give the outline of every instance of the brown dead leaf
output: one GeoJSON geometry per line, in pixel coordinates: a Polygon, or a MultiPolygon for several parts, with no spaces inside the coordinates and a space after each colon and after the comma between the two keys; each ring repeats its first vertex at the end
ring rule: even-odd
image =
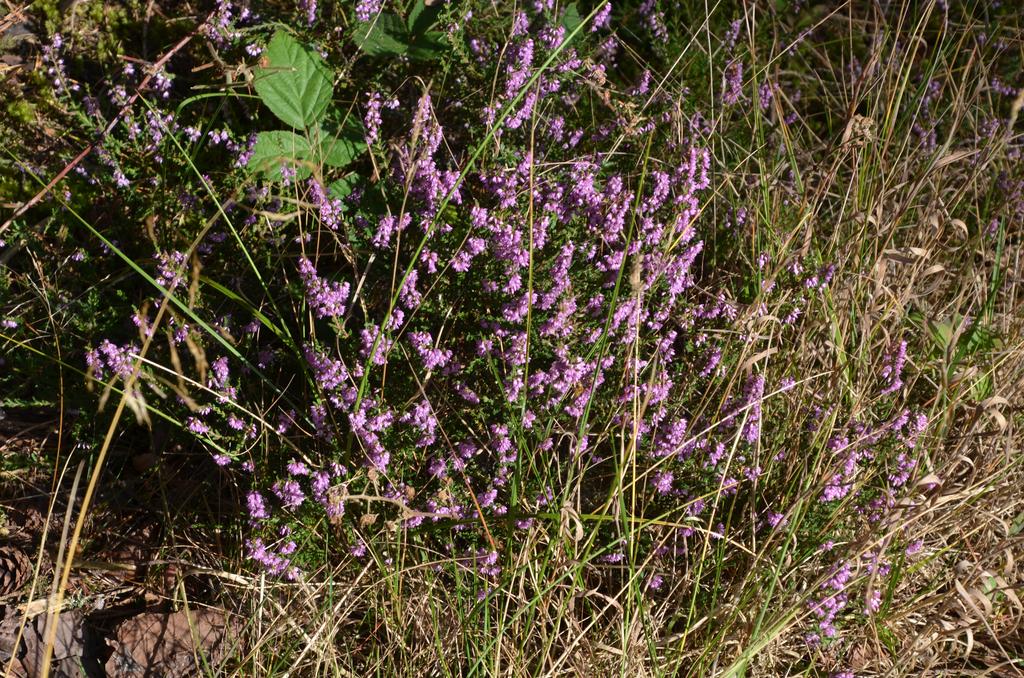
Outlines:
{"type": "MultiPolygon", "coordinates": [[[[13,606],[4,609],[4,617],[0,625],[0,657],[6,666],[12,655],[16,658],[11,665],[11,676],[36,676],[41,674],[46,648],[46,633],[47,615],[41,615],[26,622],[19,641],[18,634],[24,619],[13,606]]],[[[51,676],[85,677],[82,667],[82,659],[85,653],[85,635],[84,618],[78,611],[70,610],[59,613],[55,620],[57,626],[51,665],[51,676]]]]}
{"type": "Polygon", "coordinates": [[[116,639],[110,643],[115,649],[105,666],[108,678],[162,677],[173,678],[203,674],[206,666],[211,669],[217,666],[224,658],[229,632],[228,624],[224,612],[208,609],[184,610],[172,614],[146,613],[128,619],[117,628],[116,639]]]}

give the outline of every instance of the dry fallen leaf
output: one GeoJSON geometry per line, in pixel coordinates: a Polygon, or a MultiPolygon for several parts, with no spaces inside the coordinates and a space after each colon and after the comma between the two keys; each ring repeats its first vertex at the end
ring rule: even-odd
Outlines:
{"type": "Polygon", "coordinates": [[[115,641],[109,642],[115,649],[105,666],[107,678],[153,677],[174,678],[202,674],[209,669],[214,669],[223,659],[229,629],[224,612],[201,608],[200,610],[184,610],[170,614],[158,613],[146,613],[130,618],[117,627],[115,641]]]}
{"type": "MultiPolygon", "coordinates": [[[[11,665],[11,676],[26,677],[41,675],[43,660],[46,649],[46,633],[47,615],[40,615],[26,622],[19,643],[18,636],[23,619],[14,607],[6,607],[0,626],[0,659],[6,667],[12,655],[17,658],[11,665]]],[[[57,626],[53,650],[50,675],[57,677],[85,677],[86,673],[82,667],[85,650],[85,633],[84,618],[78,611],[70,610],[59,613],[55,621],[57,626]]]]}

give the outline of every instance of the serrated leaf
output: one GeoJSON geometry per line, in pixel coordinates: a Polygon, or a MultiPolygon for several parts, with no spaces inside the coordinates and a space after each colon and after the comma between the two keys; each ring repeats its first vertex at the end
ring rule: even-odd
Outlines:
{"type": "Polygon", "coordinates": [[[299,43],[286,32],[278,31],[270,41],[259,70],[254,75],[254,86],[263,103],[283,122],[298,130],[308,127],[323,119],[333,95],[332,74],[319,56],[299,43]]]}
{"type": "Polygon", "coordinates": [[[273,179],[282,180],[281,168],[285,166],[295,168],[297,179],[304,179],[311,173],[310,169],[303,161],[308,160],[310,153],[310,147],[306,138],[289,131],[267,131],[259,133],[247,166],[250,171],[261,172],[273,179]]]}
{"type": "Polygon", "coordinates": [[[371,56],[394,55],[401,55],[406,53],[409,45],[409,35],[405,25],[399,16],[391,13],[381,13],[369,22],[362,23],[357,26],[354,37],[357,45],[362,51],[371,56]]]}

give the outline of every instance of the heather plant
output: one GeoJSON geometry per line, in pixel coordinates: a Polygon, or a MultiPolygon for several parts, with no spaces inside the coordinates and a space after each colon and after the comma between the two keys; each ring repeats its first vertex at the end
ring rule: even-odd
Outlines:
{"type": "MultiPolygon", "coordinates": [[[[213,672],[326,674],[866,675],[979,665],[1013,667],[1021,613],[1011,549],[1021,527],[1016,396],[1020,322],[1014,301],[1021,202],[1017,10],[995,3],[804,6],[800,3],[537,2],[516,4],[405,1],[246,3],[223,0],[158,17],[129,5],[124,26],[89,5],[85,28],[39,9],[38,65],[9,84],[31,107],[3,121],[5,220],[0,228],[4,408],[55,402],[72,416],[75,452],[30,465],[85,463],[92,471],[70,539],[73,553],[89,511],[107,508],[118,484],[163,473],[174,449],[185,452],[185,472],[204,483],[201,506],[164,494],[165,512],[219,539],[203,556],[171,540],[166,549],[223,576],[216,603],[239,612],[243,650],[213,672]],[[139,444],[168,458],[142,470],[125,449],[139,444]],[[961,633],[985,653],[952,649],[961,633]]],[[[73,561],[54,571],[62,598],[73,561]]]]}

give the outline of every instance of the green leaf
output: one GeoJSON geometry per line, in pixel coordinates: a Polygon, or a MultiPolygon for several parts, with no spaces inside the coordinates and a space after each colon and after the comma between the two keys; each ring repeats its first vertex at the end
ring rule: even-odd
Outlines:
{"type": "Polygon", "coordinates": [[[990,373],[984,373],[975,381],[971,385],[970,390],[972,399],[976,402],[982,402],[992,396],[994,392],[994,387],[992,377],[990,373]]]}
{"type": "Polygon", "coordinates": [[[574,2],[567,5],[561,21],[562,26],[566,29],[566,33],[570,34],[578,28],[582,22],[582,18],[580,14],[576,3],[574,2]]]}
{"type": "Polygon", "coordinates": [[[342,200],[352,193],[352,192],[357,185],[361,178],[358,174],[351,173],[340,179],[331,183],[328,188],[328,193],[331,198],[342,200]]]}
{"type": "Polygon", "coordinates": [[[356,116],[350,115],[343,119],[331,116],[319,127],[314,138],[318,144],[317,152],[315,159],[323,164],[335,167],[345,167],[368,148],[365,140],[366,130],[356,116]]]}
{"type": "Polygon", "coordinates": [[[356,28],[354,37],[357,45],[362,51],[371,56],[396,55],[401,55],[406,53],[409,43],[409,35],[405,25],[399,16],[391,13],[381,13],[369,22],[360,23],[356,28]]]}
{"type": "Polygon", "coordinates": [[[288,165],[296,170],[296,179],[303,179],[311,173],[309,167],[303,162],[309,159],[311,149],[306,138],[289,131],[266,131],[259,133],[247,166],[250,171],[263,173],[275,180],[282,180],[281,168],[288,165]]]}
{"type": "Polygon", "coordinates": [[[366,143],[359,137],[349,134],[344,134],[339,136],[329,136],[324,139],[321,146],[319,159],[325,164],[335,167],[345,167],[363,152],[367,147],[366,143]]]}
{"type": "Polygon", "coordinates": [[[444,33],[437,31],[429,31],[421,35],[414,36],[413,42],[409,45],[407,53],[410,58],[414,60],[425,61],[438,58],[444,54],[448,47],[446,42],[444,33]]]}
{"type": "Polygon", "coordinates": [[[960,340],[960,351],[965,355],[973,355],[980,352],[987,352],[998,346],[999,340],[998,336],[990,329],[981,324],[981,320],[977,320],[964,334],[960,340]]]}
{"type": "Polygon", "coordinates": [[[280,120],[296,129],[306,128],[322,120],[333,97],[332,74],[319,56],[299,43],[286,32],[277,31],[268,45],[261,68],[254,75],[254,88],[264,103],[280,120]]]}
{"type": "Polygon", "coordinates": [[[1024,511],[1022,511],[1013,519],[1009,533],[1010,536],[1015,536],[1024,531],[1024,511]]]}
{"type": "Polygon", "coordinates": [[[425,33],[429,28],[435,24],[442,8],[442,3],[436,1],[429,7],[424,0],[417,0],[410,12],[407,22],[409,32],[414,35],[425,33]]]}

